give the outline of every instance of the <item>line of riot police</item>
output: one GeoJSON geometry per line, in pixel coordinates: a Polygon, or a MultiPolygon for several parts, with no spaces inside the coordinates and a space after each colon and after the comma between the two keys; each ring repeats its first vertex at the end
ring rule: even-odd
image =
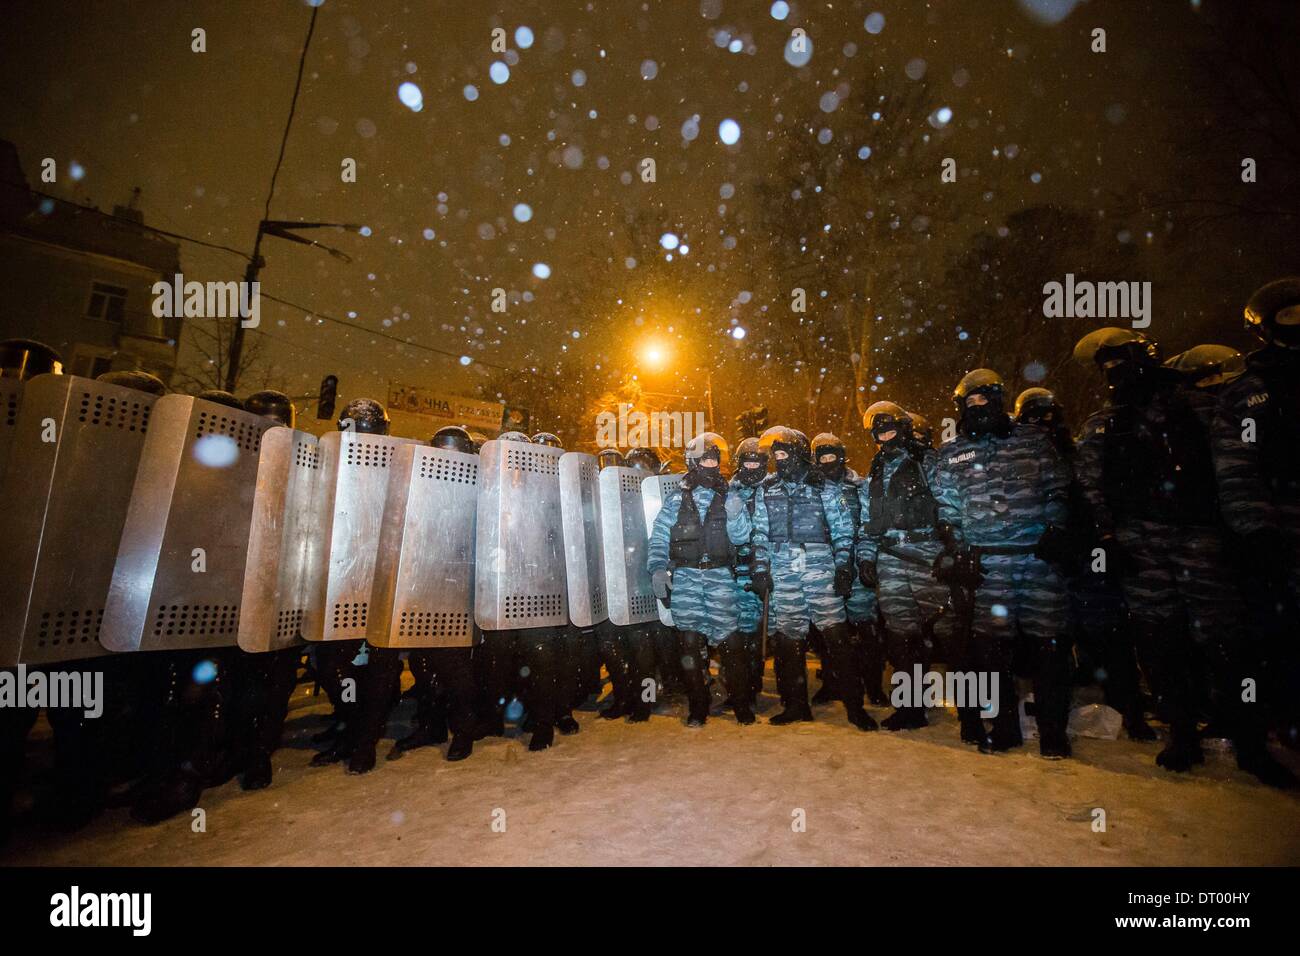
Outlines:
{"type": "MultiPolygon", "coordinates": [[[[1020,690],[1030,691],[1041,755],[1066,758],[1073,684],[1098,683],[1132,739],[1154,740],[1146,705],[1169,727],[1156,761],[1173,772],[1200,764],[1205,734],[1230,737],[1240,767],[1279,787],[1296,782],[1265,748],[1269,732],[1296,746],[1298,673],[1294,631],[1300,540],[1300,278],[1263,287],[1245,310],[1264,347],[1246,359],[1220,346],[1200,346],[1164,362],[1157,344],[1132,329],[1103,328],[1081,339],[1073,355],[1103,376],[1110,398],[1073,439],[1052,392],[1031,387],[1009,407],[1001,377],[986,368],[968,373],[955,389],[957,435],[937,449],[922,417],[884,400],[867,408],[863,423],[877,449],[866,475],[854,474],[838,437],[776,426],[730,450],[721,436],[705,432],[687,446],[685,475],[664,475],[654,451],[565,453],[556,435],[507,433],[480,445],[462,428],[441,429],[428,443],[390,437],[383,406],[361,398],[344,409],[337,434],[317,438],[293,429],[293,405],[282,393],[173,395],[144,372],[110,373],[95,382],[61,374],[57,357],[36,343],[8,343],[2,388],[9,412],[0,450],[8,500],[0,665],[102,672],[110,689],[102,718],[52,706],[56,772],[40,813],[62,829],[80,827],[106,806],[129,803],[136,819],[152,823],[196,806],[203,790],[239,776],[246,790],[268,786],[291,694],[303,665],[334,707],[313,765],[344,763],[351,774],[371,771],[409,664],[415,720],[387,757],[448,742],[447,760],[461,760],[516,719],[537,751],[580,729],[573,711],[601,693],[603,668],[614,688],[600,716],[643,724],[667,695],[685,695],[689,727],[710,718],[711,655],[719,659],[728,707],[741,725],[755,723],[769,654],[781,705],[772,725],[813,720],[813,706],[839,700],[855,729],[904,731],[926,725],[925,708],[903,695],[879,726],[865,706],[889,701],[882,675],[933,667],[998,676],[996,702],[957,701],[961,739],[991,754],[1021,745],[1020,690]],[[822,688],[809,699],[808,649],[820,658],[822,688]]],[[[0,707],[1,801],[6,817],[35,711],[0,707]]]]}

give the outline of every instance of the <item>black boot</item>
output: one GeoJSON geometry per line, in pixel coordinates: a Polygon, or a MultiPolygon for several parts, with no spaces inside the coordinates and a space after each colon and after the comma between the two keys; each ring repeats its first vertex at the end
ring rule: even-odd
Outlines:
{"type": "Polygon", "coordinates": [[[1156,756],[1156,764],[1171,772],[1186,772],[1196,765],[1204,763],[1204,756],[1196,730],[1195,724],[1186,720],[1181,720],[1170,726],[1170,741],[1156,756]]]}
{"type": "Polygon", "coordinates": [[[688,700],[688,710],[687,727],[702,727],[707,721],[710,703],[710,694],[707,683],[709,662],[707,640],[704,634],[696,632],[683,631],[679,633],[679,645],[683,676],[686,687],[688,700]]]}
{"type": "Polygon", "coordinates": [[[769,723],[778,726],[796,722],[811,721],[813,718],[807,694],[806,645],[805,640],[796,640],[779,633],[774,637],[774,660],[778,686],[784,706],[783,710],[769,719],[769,723]]]}
{"type": "Polygon", "coordinates": [[[733,632],[724,639],[720,649],[726,686],[728,691],[732,709],[739,724],[746,725],[755,723],[755,717],[751,705],[752,677],[744,635],[738,632],[733,632]]]}
{"type": "Polygon", "coordinates": [[[472,754],[474,738],[471,733],[461,733],[453,735],[445,757],[448,762],[453,762],[465,759],[472,754]]]}
{"type": "Polygon", "coordinates": [[[863,705],[864,691],[859,663],[859,649],[847,624],[841,623],[827,627],[823,633],[824,645],[834,673],[840,698],[844,704],[849,722],[862,731],[876,731],[879,725],[865,710],[863,705]]]}
{"type": "Polygon", "coordinates": [[[957,710],[959,720],[961,739],[963,743],[978,745],[982,743],[986,736],[978,707],[968,706],[959,706],[957,710]]]}
{"type": "Polygon", "coordinates": [[[359,713],[348,754],[347,772],[354,775],[365,774],[374,768],[376,761],[376,748],[385,731],[390,710],[400,698],[400,679],[402,664],[399,649],[371,648],[359,682],[359,713]]]}
{"type": "Polygon", "coordinates": [[[182,767],[168,774],[156,785],[148,789],[131,807],[131,817],[138,822],[145,824],[155,824],[193,809],[197,806],[203,789],[198,774],[188,767],[182,767]]]}
{"type": "Polygon", "coordinates": [[[886,706],[890,702],[883,689],[883,678],[885,658],[884,636],[875,622],[863,621],[850,625],[857,631],[861,677],[867,698],[873,706],[886,706]]]}
{"type": "Polygon", "coordinates": [[[763,691],[765,667],[765,660],[763,650],[762,636],[760,632],[747,632],[742,634],[751,677],[751,684],[749,700],[752,708],[756,704],[763,691]]]}

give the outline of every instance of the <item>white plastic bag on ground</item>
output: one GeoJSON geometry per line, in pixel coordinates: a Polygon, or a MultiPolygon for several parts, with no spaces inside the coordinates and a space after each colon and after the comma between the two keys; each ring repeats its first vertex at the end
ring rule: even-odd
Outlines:
{"type": "Polygon", "coordinates": [[[1122,727],[1122,714],[1107,705],[1094,703],[1074,708],[1070,713],[1068,722],[1067,733],[1072,736],[1111,740],[1116,740],[1122,727]]]}

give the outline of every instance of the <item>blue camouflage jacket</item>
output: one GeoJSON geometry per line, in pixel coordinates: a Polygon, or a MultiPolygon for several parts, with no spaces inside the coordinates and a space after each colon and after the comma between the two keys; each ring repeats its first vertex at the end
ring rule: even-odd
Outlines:
{"type": "Polygon", "coordinates": [[[940,521],[949,525],[956,540],[973,545],[1034,545],[1049,525],[1064,527],[1068,516],[1069,473],[1044,430],[1016,425],[1006,437],[990,434],[974,438],[962,434],[939,448],[935,482],[931,487],[937,501],[940,521]]]}
{"type": "Polygon", "coordinates": [[[752,526],[752,538],[755,571],[769,571],[772,546],[765,495],[775,486],[783,485],[793,507],[820,499],[837,568],[850,566],[855,533],[852,517],[844,499],[845,488],[838,483],[827,481],[811,471],[809,477],[801,481],[784,481],[776,474],[769,475],[760,485],[756,494],[752,526]]]}
{"type": "MultiPolygon", "coordinates": [[[[647,568],[651,574],[668,568],[671,531],[677,521],[684,493],[691,493],[700,515],[706,514],[715,492],[707,487],[697,487],[686,492],[679,487],[669,494],[655,520],[648,547],[647,568]]],[[[747,509],[742,508],[739,516],[727,519],[727,534],[733,545],[740,546],[749,542],[752,524],[749,518],[747,509]]],[[[728,490],[728,498],[736,492],[728,490]]]]}

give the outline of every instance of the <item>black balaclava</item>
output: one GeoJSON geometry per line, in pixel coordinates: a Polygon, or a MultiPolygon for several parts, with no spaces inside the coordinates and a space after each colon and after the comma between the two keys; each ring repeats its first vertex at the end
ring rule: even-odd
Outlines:
{"type": "Polygon", "coordinates": [[[821,433],[814,438],[812,444],[812,458],[814,466],[822,476],[831,481],[838,482],[843,481],[847,473],[846,450],[843,442],[832,433],[821,433]],[[825,456],[834,456],[828,461],[822,461],[825,456]]]}
{"type": "Polygon", "coordinates": [[[734,463],[734,475],[741,484],[751,487],[758,485],[767,476],[769,456],[762,448],[757,438],[751,437],[743,440],[737,448],[734,463]]]}

